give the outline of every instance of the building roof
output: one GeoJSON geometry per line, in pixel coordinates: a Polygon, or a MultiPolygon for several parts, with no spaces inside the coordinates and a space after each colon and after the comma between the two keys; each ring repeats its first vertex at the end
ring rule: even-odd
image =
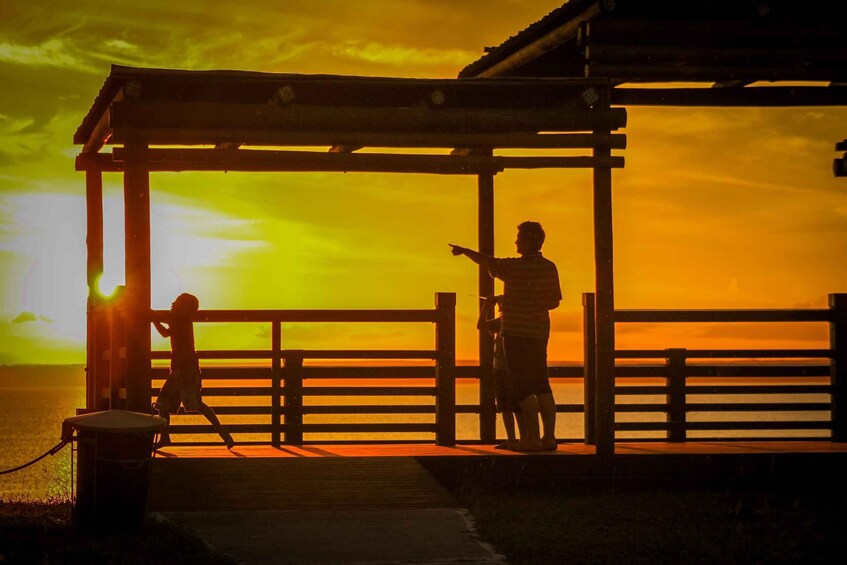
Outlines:
{"type": "Polygon", "coordinates": [[[502,43],[460,71],[460,78],[492,76],[605,77],[617,82],[660,82],[795,81],[800,80],[841,82],[847,79],[847,67],[843,63],[847,54],[847,26],[843,25],[847,11],[845,4],[818,0],[702,0],[696,3],[642,0],[570,0],[502,43]]]}

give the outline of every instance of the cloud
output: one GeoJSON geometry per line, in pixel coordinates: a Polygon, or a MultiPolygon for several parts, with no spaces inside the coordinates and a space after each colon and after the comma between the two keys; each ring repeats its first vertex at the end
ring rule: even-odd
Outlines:
{"type": "Polygon", "coordinates": [[[74,49],[65,38],[54,37],[38,45],[23,45],[6,42],[0,43],[0,62],[19,65],[38,67],[49,67],[66,68],[90,73],[99,72],[96,68],[86,63],[79,57],[73,54],[74,49]]]}
{"type": "Polygon", "coordinates": [[[41,315],[37,315],[32,312],[28,311],[21,311],[15,318],[11,320],[11,323],[16,324],[35,322],[42,321],[42,322],[51,323],[52,321],[51,319],[45,316],[41,315]]]}
{"type": "Polygon", "coordinates": [[[467,50],[454,49],[417,48],[399,45],[387,45],[375,42],[365,43],[354,41],[349,41],[333,49],[334,55],[360,61],[395,66],[403,66],[408,64],[427,65],[453,64],[459,66],[472,59],[473,54],[467,50]]]}

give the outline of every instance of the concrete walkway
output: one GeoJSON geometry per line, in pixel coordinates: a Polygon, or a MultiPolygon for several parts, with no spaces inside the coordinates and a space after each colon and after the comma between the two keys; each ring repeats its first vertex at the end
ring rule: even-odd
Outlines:
{"type": "Polygon", "coordinates": [[[180,525],[193,531],[212,548],[231,557],[240,564],[370,564],[440,564],[451,563],[474,564],[506,563],[505,559],[491,547],[479,540],[474,530],[472,518],[466,510],[458,508],[411,509],[321,510],[199,511],[153,513],[153,517],[180,525]]]}
{"type": "Polygon", "coordinates": [[[470,513],[412,456],[347,458],[332,456],[277,458],[255,457],[239,452],[218,458],[161,457],[154,461],[148,507],[152,518],[171,522],[194,531],[209,546],[243,564],[368,564],[505,563],[505,559],[477,537],[470,513]]]}

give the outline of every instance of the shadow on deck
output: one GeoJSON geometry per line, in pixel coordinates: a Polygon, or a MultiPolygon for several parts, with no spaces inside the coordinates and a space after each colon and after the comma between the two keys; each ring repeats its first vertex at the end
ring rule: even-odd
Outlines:
{"type": "Polygon", "coordinates": [[[840,489],[847,472],[847,444],[827,442],[759,442],[617,443],[615,458],[597,457],[592,446],[580,444],[561,444],[556,452],[526,454],[497,450],[489,445],[462,445],[454,447],[414,444],[287,446],[236,446],[231,452],[222,447],[172,447],[158,453],[154,461],[148,503],[150,510],[345,509],[374,508],[448,508],[458,506],[450,491],[458,488],[555,486],[565,488],[596,488],[634,489],[654,486],[679,488],[720,487],[758,488],[769,487],[840,489]]]}

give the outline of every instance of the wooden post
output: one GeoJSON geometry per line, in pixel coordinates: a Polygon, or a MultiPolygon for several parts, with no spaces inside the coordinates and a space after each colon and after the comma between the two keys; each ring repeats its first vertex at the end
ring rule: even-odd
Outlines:
{"type": "Polygon", "coordinates": [[[667,439],[672,442],[684,442],[686,438],[686,358],[687,354],[686,349],[672,348],[667,350],[667,385],[668,389],[667,400],[668,407],[667,416],[669,427],[667,434],[667,439]]]}
{"type": "Polygon", "coordinates": [[[595,293],[583,293],[584,325],[584,365],[583,369],[584,385],[584,443],[593,446],[596,442],[595,422],[596,418],[596,354],[595,329],[595,293]]]}
{"type": "MultiPolygon", "coordinates": [[[[494,443],[496,439],[496,415],[493,364],[493,341],[487,330],[483,328],[479,332],[479,387],[480,409],[480,438],[483,443],[494,443]]],[[[480,252],[490,256],[494,256],[494,173],[487,173],[478,175],[478,243],[480,252]]],[[[493,296],[495,287],[494,280],[484,266],[480,266],[478,273],[478,291],[480,297],[493,296]]],[[[479,308],[482,308],[483,298],[479,299],[479,308]]],[[[491,150],[486,153],[491,156],[491,150]]]]}
{"type": "Polygon", "coordinates": [[[102,354],[100,334],[104,331],[99,322],[102,317],[98,312],[99,296],[97,286],[98,281],[103,272],[103,216],[102,171],[89,169],[86,173],[87,251],[87,279],[88,291],[87,310],[86,369],[86,410],[96,410],[100,405],[99,398],[103,387],[102,354]]]}
{"type": "MultiPolygon", "coordinates": [[[[595,306],[596,365],[596,451],[598,455],[610,456],[614,454],[615,351],[613,241],[612,204],[612,188],[611,167],[595,167],[593,171],[593,195],[596,299],[595,306]]],[[[600,99],[596,105],[602,109],[609,107],[609,89],[600,89],[600,99]]],[[[609,157],[612,151],[607,147],[598,147],[593,150],[594,157],[609,157]]],[[[608,134],[610,131],[595,131],[599,134],[608,134]]]]}
{"type": "Polygon", "coordinates": [[[832,354],[830,365],[830,375],[832,391],[832,440],[836,442],[847,442],[847,293],[829,294],[829,306],[832,312],[832,316],[830,320],[830,347],[832,354]]]}
{"type": "Polygon", "coordinates": [[[279,447],[281,443],[281,398],[282,394],[281,387],[282,372],[281,367],[281,322],[275,319],[272,323],[272,381],[271,404],[271,443],[273,447],[279,447]]]}
{"type": "Polygon", "coordinates": [[[436,335],[436,445],[453,446],[456,442],[456,410],[455,387],[455,315],[456,297],[455,293],[435,293],[435,305],[437,310],[436,335]]]}
{"type": "Polygon", "coordinates": [[[150,206],[149,173],[144,157],[146,146],[137,144],[129,144],[126,149],[127,158],[124,173],[125,239],[125,260],[126,294],[125,298],[127,381],[127,410],[145,413],[151,413],[151,329],[148,313],[151,305],[150,254],[150,206]]]}
{"type": "Polygon", "coordinates": [[[286,351],[284,366],[285,392],[285,405],[284,413],[286,429],[285,434],[285,444],[303,445],[303,433],[302,429],[303,421],[303,351],[295,350],[286,351]]]}

